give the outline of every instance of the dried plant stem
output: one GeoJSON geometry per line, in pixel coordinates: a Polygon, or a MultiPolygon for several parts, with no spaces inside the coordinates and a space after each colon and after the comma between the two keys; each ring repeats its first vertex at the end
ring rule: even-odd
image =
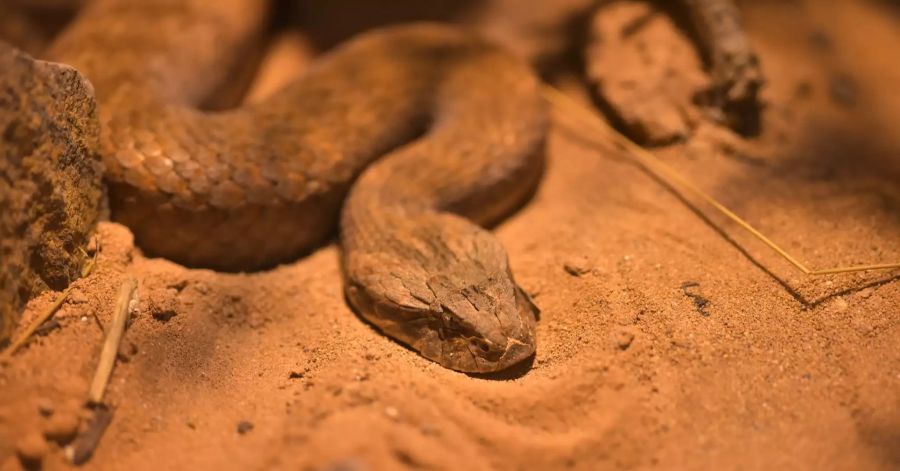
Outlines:
{"type": "Polygon", "coordinates": [[[77,466],[86,463],[93,455],[99,445],[101,439],[112,420],[114,411],[101,404],[91,407],[91,415],[84,430],[76,437],[72,443],[65,448],[65,454],[71,463],[77,466]]]}
{"type": "MultiPolygon", "coordinates": [[[[58,297],[51,306],[50,306],[27,326],[19,337],[14,341],[10,345],[0,356],[0,361],[8,360],[21,346],[25,345],[38,328],[51,318],[61,306],[68,296],[72,289],[70,284],[58,297]]],[[[86,263],[81,274],[82,278],[89,276],[95,268],[99,251],[99,246],[93,258],[86,263]]]]}
{"type": "Polygon", "coordinates": [[[107,334],[101,351],[100,358],[93,380],[88,393],[88,404],[101,404],[108,383],[115,363],[116,358],[129,316],[137,288],[137,281],[133,278],[127,278],[120,288],[116,300],[114,316],[111,324],[107,330],[107,334]]]}
{"type": "Polygon", "coordinates": [[[614,139],[615,143],[623,148],[645,169],[665,181],[676,183],[696,196],[700,198],[762,242],[803,273],[812,276],[875,270],[884,270],[900,268],[900,263],[884,263],[833,268],[816,270],[809,268],[720,202],[677,172],[649,151],[641,147],[611,127],[592,111],[552,86],[544,86],[543,93],[546,99],[553,105],[575,117],[583,124],[614,139]]]}
{"type": "Polygon", "coordinates": [[[66,449],[66,456],[75,465],[83,464],[89,460],[98,446],[103,435],[112,420],[113,411],[102,402],[116,359],[123,336],[136,298],[137,282],[134,278],[129,277],[122,283],[116,298],[113,319],[107,331],[97,368],[87,396],[87,405],[92,413],[91,418],[87,426],[66,449]]]}
{"type": "Polygon", "coordinates": [[[61,293],[51,306],[37,317],[32,322],[15,341],[14,340],[0,356],[0,360],[7,360],[22,346],[27,342],[34,333],[41,325],[52,317],[66,299],[71,289],[71,285],[61,293]]]}

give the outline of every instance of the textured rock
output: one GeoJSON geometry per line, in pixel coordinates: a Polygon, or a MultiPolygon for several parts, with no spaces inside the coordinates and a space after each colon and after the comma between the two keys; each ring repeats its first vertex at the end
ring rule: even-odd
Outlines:
{"type": "Polygon", "coordinates": [[[697,92],[708,87],[709,80],[704,76],[702,61],[690,40],[680,31],[671,17],[653,4],[640,1],[607,2],[597,9],[591,24],[589,46],[584,50],[588,79],[595,88],[597,96],[613,119],[634,139],[645,145],[666,145],[688,138],[700,117],[691,101],[697,92]]]}
{"type": "Polygon", "coordinates": [[[31,297],[46,289],[62,289],[79,276],[85,258],[82,251],[98,218],[102,194],[102,169],[97,151],[99,143],[99,127],[92,87],[71,67],[34,60],[11,47],[0,43],[0,180],[0,341],[9,336],[20,309],[31,297]]]}

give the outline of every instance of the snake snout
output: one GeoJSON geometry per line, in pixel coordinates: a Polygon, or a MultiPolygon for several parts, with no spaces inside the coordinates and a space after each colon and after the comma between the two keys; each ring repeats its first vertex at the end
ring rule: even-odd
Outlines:
{"type": "Polygon", "coordinates": [[[504,338],[503,344],[495,343],[498,347],[502,347],[499,357],[496,361],[496,368],[492,371],[498,371],[515,365],[534,355],[536,350],[536,344],[534,332],[537,313],[537,309],[524,294],[517,288],[515,305],[510,317],[514,317],[516,321],[503,325],[501,332],[504,338]]]}
{"type": "Polygon", "coordinates": [[[500,371],[520,363],[533,355],[536,349],[534,331],[537,310],[515,286],[512,296],[496,305],[492,315],[482,316],[473,333],[465,345],[472,360],[465,370],[483,373],[500,371]]]}
{"type": "Polygon", "coordinates": [[[485,338],[470,338],[467,348],[473,355],[486,362],[498,362],[506,351],[510,339],[504,338],[492,341],[485,338]]]}
{"type": "Polygon", "coordinates": [[[478,349],[480,351],[476,355],[480,358],[476,362],[479,372],[489,372],[500,371],[515,365],[523,361],[532,356],[535,352],[535,345],[533,339],[529,338],[521,338],[509,337],[502,343],[497,343],[480,340],[476,340],[470,341],[470,350],[478,349]]]}

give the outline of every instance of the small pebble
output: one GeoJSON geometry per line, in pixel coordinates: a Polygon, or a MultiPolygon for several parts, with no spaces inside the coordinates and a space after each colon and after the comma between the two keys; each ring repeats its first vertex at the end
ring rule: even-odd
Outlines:
{"type": "Polygon", "coordinates": [[[16,446],[16,453],[22,463],[26,468],[33,467],[41,462],[49,451],[49,447],[43,436],[37,432],[30,432],[17,441],[16,446]]]}
{"type": "Polygon", "coordinates": [[[248,421],[242,421],[238,423],[237,428],[237,432],[240,434],[245,434],[250,431],[254,428],[254,424],[248,421]]]}
{"type": "Polygon", "coordinates": [[[166,287],[175,290],[179,293],[184,290],[188,283],[187,280],[180,280],[180,281],[170,284],[166,287]]]}
{"type": "Polygon", "coordinates": [[[80,423],[80,419],[76,413],[63,411],[54,415],[47,423],[44,429],[44,436],[49,440],[62,444],[67,443],[73,439],[78,432],[80,423]]]}
{"type": "Polygon", "coordinates": [[[390,407],[390,406],[385,408],[384,412],[386,416],[392,419],[398,418],[399,412],[395,407],[390,407]]]}
{"type": "Polygon", "coordinates": [[[847,309],[849,305],[847,301],[841,297],[836,298],[832,304],[832,311],[838,313],[843,312],[847,309]]]}
{"type": "Polygon", "coordinates": [[[148,310],[154,319],[164,322],[169,321],[172,317],[176,316],[179,309],[179,303],[177,297],[179,292],[173,288],[154,291],[149,294],[147,304],[148,310]]]}
{"type": "Polygon", "coordinates": [[[615,341],[618,348],[623,351],[628,349],[632,343],[634,339],[634,334],[626,330],[619,330],[615,335],[615,341]]]}
{"type": "Polygon", "coordinates": [[[586,256],[577,256],[566,260],[563,265],[566,272],[573,276],[579,277],[591,272],[593,268],[592,264],[586,256]]]}
{"type": "Polygon", "coordinates": [[[46,398],[42,397],[37,399],[37,408],[40,415],[44,417],[52,416],[55,410],[53,402],[46,398]]]}

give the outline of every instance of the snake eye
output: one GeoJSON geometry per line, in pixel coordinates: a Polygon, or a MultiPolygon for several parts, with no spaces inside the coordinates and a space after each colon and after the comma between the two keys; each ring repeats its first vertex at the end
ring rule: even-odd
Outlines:
{"type": "Polygon", "coordinates": [[[490,348],[488,344],[484,341],[479,339],[474,339],[470,340],[470,345],[479,349],[483,352],[489,352],[490,348]]]}

